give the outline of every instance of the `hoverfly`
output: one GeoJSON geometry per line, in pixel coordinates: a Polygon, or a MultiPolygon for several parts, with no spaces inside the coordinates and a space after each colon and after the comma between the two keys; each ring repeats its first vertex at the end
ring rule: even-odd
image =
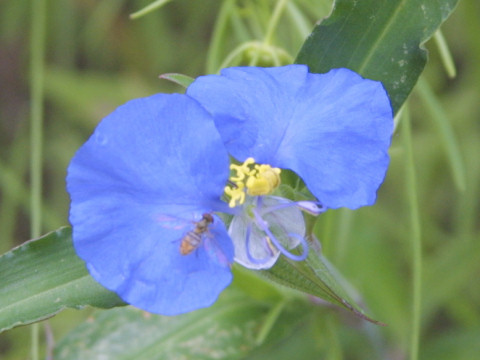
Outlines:
{"type": "Polygon", "coordinates": [[[213,216],[208,213],[204,213],[201,220],[195,223],[195,228],[187,233],[185,235],[181,240],[180,249],[180,253],[183,255],[188,255],[200,246],[202,239],[203,235],[208,231],[208,226],[214,222],[213,216]]]}

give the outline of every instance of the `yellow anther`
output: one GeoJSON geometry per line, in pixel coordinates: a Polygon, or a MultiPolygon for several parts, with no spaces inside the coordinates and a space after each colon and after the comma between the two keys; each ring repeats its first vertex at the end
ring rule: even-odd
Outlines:
{"type": "Polygon", "coordinates": [[[280,176],[281,170],[278,168],[273,168],[269,165],[256,165],[256,169],[258,170],[259,175],[256,176],[266,178],[269,183],[271,187],[271,191],[272,191],[277,187],[280,185],[281,180],[280,176]]]}
{"type": "Polygon", "coordinates": [[[232,185],[225,186],[225,194],[230,197],[229,206],[232,207],[243,204],[245,200],[245,192],[251,196],[258,196],[270,194],[280,183],[280,174],[281,170],[278,168],[273,168],[269,165],[261,164],[255,164],[255,160],[252,158],[247,158],[244,163],[240,165],[233,164],[229,166],[233,173],[229,180],[232,185]]]}
{"type": "Polygon", "coordinates": [[[258,179],[254,177],[250,177],[247,181],[246,186],[248,195],[254,196],[258,196],[263,195],[268,193],[271,188],[267,180],[263,178],[258,179]]]}
{"type": "Polygon", "coordinates": [[[250,176],[254,170],[250,169],[250,165],[254,165],[255,161],[252,157],[246,159],[244,163],[240,165],[234,164],[230,164],[230,169],[237,173],[236,174],[231,176],[230,180],[235,183],[239,182],[244,180],[246,176],[250,176]]]}
{"type": "Polygon", "coordinates": [[[230,186],[226,186],[224,190],[226,195],[230,197],[229,203],[229,207],[233,208],[234,207],[238,205],[243,204],[245,200],[245,196],[244,185],[243,183],[239,183],[237,187],[230,186]]]}
{"type": "Polygon", "coordinates": [[[256,173],[248,178],[246,182],[247,191],[248,195],[257,196],[269,194],[280,184],[280,168],[273,168],[269,165],[256,165],[255,167],[256,173]]]}

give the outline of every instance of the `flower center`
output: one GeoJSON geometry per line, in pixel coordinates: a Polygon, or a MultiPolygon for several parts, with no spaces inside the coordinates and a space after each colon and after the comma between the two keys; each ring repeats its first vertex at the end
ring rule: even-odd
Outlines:
{"type": "Polygon", "coordinates": [[[281,170],[278,168],[273,168],[269,165],[263,164],[256,164],[254,159],[250,157],[245,160],[242,165],[231,164],[230,167],[233,173],[229,179],[229,184],[225,188],[225,192],[230,198],[229,203],[229,207],[233,208],[244,203],[246,194],[252,196],[259,196],[271,194],[280,184],[281,181],[280,176],[281,170]]]}

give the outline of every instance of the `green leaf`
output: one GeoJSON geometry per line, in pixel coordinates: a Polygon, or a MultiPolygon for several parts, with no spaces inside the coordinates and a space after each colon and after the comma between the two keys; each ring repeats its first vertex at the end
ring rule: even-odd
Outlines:
{"type": "Polygon", "coordinates": [[[426,63],[427,53],[422,44],[429,39],[451,13],[459,0],[337,0],[330,17],[317,26],[302,47],[296,60],[297,63],[307,64],[312,72],[323,73],[333,68],[345,67],[355,71],[367,78],[381,81],[389,94],[395,114],[399,110],[414,86],[426,63]]]}
{"type": "Polygon", "coordinates": [[[0,257],[0,332],[16,326],[32,323],[52,316],[65,308],[81,308],[87,305],[103,308],[108,308],[124,304],[118,296],[104,288],[89,275],[82,260],[78,258],[72,245],[71,230],[68,226],[39,238],[25,243],[0,257]]]}
{"type": "Polygon", "coordinates": [[[187,88],[195,79],[190,77],[186,75],[175,73],[167,73],[159,76],[159,78],[168,80],[182,86],[182,87],[187,88]]]}
{"type": "Polygon", "coordinates": [[[279,257],[274,267],[268,270],[261,271],[260,273],[272,281],[299,291],[312,295],[336,305],[338,305],[350,311],[355,315],[363,319],[378,325],[386,325],[375,320],[364,314],[362,310],[352,299],[354,291],[340,275],[339,273],[327,259],[320,253],[318,240],[312,237],[310,243],[310,249],[309,254],[306,260],[301,262],[291,260],[283,256],[279,257]]]}
{"type": "MultiPolygon", "coordinates": [[[[238,292],[226,291],[212,307],[173,317],[169,317],[152,314],[130,307],[98,312],[95,317],[77,327],[62,340],[55,349],[54,356],[55,360],[90,359],[98,358],[127,360],[184,359],[206,360],[215,359],[244,359],[245,355],[258,345],[258,338],[263,335],[265,324],[271,324],[271,304],[254,300],[238,292]]],[[[291,302],[290,306],[282,307],[282,312],[268,338],[267,343],[277,341],[292,332],[296,324],[307,316],[308,312],[296,302],[291,302]]]]}

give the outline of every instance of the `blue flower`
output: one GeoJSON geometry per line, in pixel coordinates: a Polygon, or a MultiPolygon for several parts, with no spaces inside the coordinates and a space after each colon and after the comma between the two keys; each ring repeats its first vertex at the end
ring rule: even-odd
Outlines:
{"type": "Polygon", "coordinates": [[[388,150],[393,129],[392,112],[388,96],[380,82],[364,79],[349,69],[335,69],[326,74],[311,74],[305,65],[291,65],[277,68],[246,67],[223,69],[221,75],[201,76],[188,87],[187,94],[201,103],[213,116],[218,130],[229,153],[243,164],[230,166],[234,173],[225,192],[230,197],[229,206],[238,208],[228,230],[235,245],[235,261],[249,268],[262,269],[272,267],[281,253],[295,261],[306,259],[307,249],[302,211],[317,215],[329,208],[347,207],[352,209],[375,203],[377,189],[383,181],[389,163],[388,150]],[[271,195],[279,185],[281,168],[292,170],[303,179],[307,187],[319,201],[291,201],[271,195]],[[301,254],[289,251],[299,245],[303,248],[301,254]]]}
{"type": "Polygon", "coordinates": [[[102,120],[89,140],[78,151],[68,167],[67,188],[71,197],[70,221],[73,226],[73,242],[78,255],[84,260],[91,275],[104,286],[120,295],[126,302],[148,311],[168,315],[175,315],[211,305],[232,279],[230,265],[233,259],[233,246],[223,223],[213,212],[222,210],[225,205],[220,199],[229,174],[229,161],[227,153],[211,117],[198,103],[187,96],[158,94],[150,97],[130,101],[102,120]]]}
{"type": "Polygon", "coordinates": [[[241,162],[251,157],[259,164],[266,164],[283,169],[290,169],[300,176],[314,196],[327,208],[347,207],[352,209],[375,203],[377,190],[384,179],[389,162],[388,150],[393,129],[392,112],[388,96],[380,82],[365,79],[349,69],[335,69],[325,74],[309,73],[306,65],[291,65],[275,68],[242,67],[223,69],[220,75],[209,75],[198,78],[187,88],[187,94],[201,103],[214,117],[216,126],[229,153],[241,162]]]}

